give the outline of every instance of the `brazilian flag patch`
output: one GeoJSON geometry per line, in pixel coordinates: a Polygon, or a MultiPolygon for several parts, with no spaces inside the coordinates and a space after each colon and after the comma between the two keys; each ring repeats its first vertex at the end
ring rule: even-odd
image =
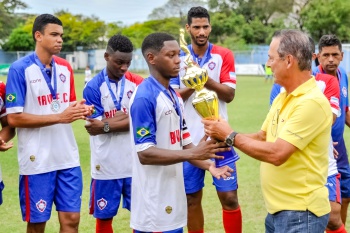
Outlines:
{"type": "Polygon", "coordinates": [[[9,93],[11,94],[7,94],[6,97],[6,101],[11,102],[16,102],[16,94],[14,93],[9,93]]]}
{"type": "Polygon", "coordinates": [[[149,128],[143,127],[141,128],[137,128],[136,134],[137,132],[137,138],[141,138],[146,136],[150,134],[149,128]]]}

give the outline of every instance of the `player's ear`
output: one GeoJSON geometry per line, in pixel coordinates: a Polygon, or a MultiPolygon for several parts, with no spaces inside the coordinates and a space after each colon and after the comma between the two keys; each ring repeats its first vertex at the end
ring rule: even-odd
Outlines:
{"type": "Polygon", "coordinates": [[[146,60],[147,58],[148,63],[154,65],[155,63],[155,57],[156,57],[152,52],[148,52],[146,55],[146,60]]]}

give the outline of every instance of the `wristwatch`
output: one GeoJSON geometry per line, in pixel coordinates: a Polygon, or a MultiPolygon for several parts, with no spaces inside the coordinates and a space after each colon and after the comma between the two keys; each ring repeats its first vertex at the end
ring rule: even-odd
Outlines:
{"type": "Polygon", "coordinates": [[[226,142],[227,146],[233,146],[234,144],[235,136],[239,133],[235,132],[232,132],[232,133],[228,135],[225,139],[225,144],[226,142]]]}
{"type": "Polygon", "coordinates": [[[110,131],[110,127],[108,122],[104,122],[103,132],[104,131],[106,133],[108,133],[110,131]]]}

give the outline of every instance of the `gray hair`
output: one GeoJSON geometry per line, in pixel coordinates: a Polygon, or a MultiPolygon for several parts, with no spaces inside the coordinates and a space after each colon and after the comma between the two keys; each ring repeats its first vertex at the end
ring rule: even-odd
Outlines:
{"type": "Polygon", "coordinates": [[[277,51],[280,57],[283,58],[289,54],[296,58],[298,62],[298,66],[301,71],[307,70],[311,70],[312,58],[312,47],[309,38],[307,34],[299,30],[291,29],[284,29],[274,33],[273,38],[280,39],[279,47],[277,51]]]}

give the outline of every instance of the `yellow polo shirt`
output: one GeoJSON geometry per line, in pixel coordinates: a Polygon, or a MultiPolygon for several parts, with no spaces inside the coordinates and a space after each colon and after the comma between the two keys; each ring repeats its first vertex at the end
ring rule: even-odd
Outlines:
{"type": "Polygon", "coordinates": [[[274,142],[279,138],[285,140],[299,149],[283,164],[278,167],[268,163],[261,162],[260,173],[262,190],[266,205],[267,211],[272,214],[284,210],[309,210],[317,216],[321,216],[330,212],[330,206],[328,198],[328,191],[325,186],[327,178],[328,164],[328,149],[331,132],[332,118],[332,112],[328,101],[324,95],[319,89],[314,78],[311,78],[288,95],[283,91],[274,101],[261,129],[266,132],[266,141],[270,142],[274,142]]]}

